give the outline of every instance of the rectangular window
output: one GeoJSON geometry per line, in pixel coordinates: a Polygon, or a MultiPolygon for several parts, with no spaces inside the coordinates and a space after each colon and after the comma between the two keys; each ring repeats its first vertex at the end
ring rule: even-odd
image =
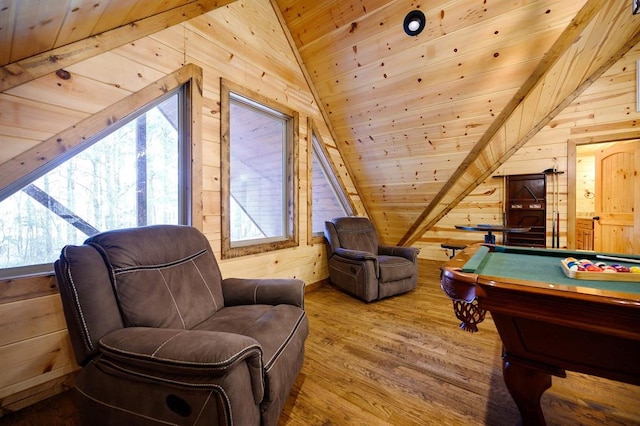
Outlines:
{"type": "Polygon", "coordinates": [[[323,236],[325,226],[324,222],[337,217],[353,215],[353,209],[347,197],[338,180],[323,144],[319,138],[317,130],[314,125],[312,120],[309,120],[309,127],[311,134],[312,145],[311,154],[311,192],[312,204],[311,208],[312,212],[311,217],[313,237],[323,236]]]}
{"type": "Polygon", "coordinates": [[[159,99],[133,115],[100,132],[97,136],[78,145],[44,169],[37,170],[20,181],[21,187],[6,190],[0,196],[0,276],[12,276],[52,270],[51,263],[59,256],[61,248],[68,244],[81,244],[89,236],[106,230],[155,224],[188,224],[190,199],[187,189],[190,178],[190,144],[183,136],[187,95],[180,89],[159,99]]]}
{"type": "Polygon", "coordinates": [[[238,87],[231,89],[230,83],[223,81],[223,119],[222,174],[223,178],[222,193],[223,257],[232,257],[292,246],[298,243],[295,234],[296,179],[295,174],[295,138],[297,134],[297,113],[260,96],[238,87]]]}

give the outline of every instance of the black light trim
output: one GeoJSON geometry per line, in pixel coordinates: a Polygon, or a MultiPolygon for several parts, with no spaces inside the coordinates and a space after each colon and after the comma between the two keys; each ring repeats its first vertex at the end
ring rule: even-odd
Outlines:
{"type": "Polygon", "coordinates": [[[421,33],[424,29],[426,25],[426,18],[423,12],[419,10],[413,10],[406,15],[403,26],[405,33],[410,36],[415,36],[421,33]]]}

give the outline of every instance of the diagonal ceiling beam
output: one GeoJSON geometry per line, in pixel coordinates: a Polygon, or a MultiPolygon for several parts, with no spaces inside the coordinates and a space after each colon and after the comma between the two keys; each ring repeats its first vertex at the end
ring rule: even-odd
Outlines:
{"type": "Polygon", "coordinates": [[[588,0],[529,78],[481,138],[459,167],[397,244],[410,246],[503,164],[521,147],[527,142],[629,50],[640,41],[640,15],[632,15],[630,2],[626,0],[588,0]]]}
{"type": "Polygon", "coordinates": [[[68,66],[162,30],[231,3],[236,0],[195,0],[188,3],[166,11],[66,45],[6,65],[0,68],[0,92],[2,92],[68,66]]]}

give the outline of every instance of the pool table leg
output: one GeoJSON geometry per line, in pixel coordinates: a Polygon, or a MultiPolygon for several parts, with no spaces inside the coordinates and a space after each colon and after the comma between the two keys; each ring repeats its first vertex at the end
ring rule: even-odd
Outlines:
{"type": "Polygon", "coordinates": [[[524,366],[524,365],[510,362],[505,358],[503,361],[503,377],[506,385],[520,412],[522,418],[523,426],[536,425],[546,425],[543,413],[540,404],[541,395],[552,385],[551,375],[544,371],[524,366]]]}

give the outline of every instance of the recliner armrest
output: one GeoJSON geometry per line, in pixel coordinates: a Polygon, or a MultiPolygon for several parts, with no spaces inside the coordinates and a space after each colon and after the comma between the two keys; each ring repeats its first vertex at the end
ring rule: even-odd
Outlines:
{"type": "Polygon", "coordinates": [[[417,248],[412,247],[394,246],[389,246],[379,245],[379,254],[384,255],[393,256],[397,256],[405,258],[413,262],[415,262],[417,255],[420,250],[417,248]]]}
{"type": "Polygon", "coordinates": [[[238,278],[228,278],[222,280],[222,288],[225,306],[249,305],[254,304],[264,304],[269,305],[288,304],[304,308],[304,291],[305,285],[303,281],[298,279],[260,279],[238,278]]]}
{"type": "Polygon", "coordinates": [[[342,257],[354,260],[373,260],[377,261],[377,258],[375,254],[368,252],[356,250],[341,248],[336,248],[335,254],[342,256],[342,257]]]}
{"type": "Polygon", "coordinates": [[[379,278],[380,271],[379,268],[379,262],[377,257],[375,254],[368,252],[356,250],[341,248],[336,248],[334,255],[342,258],[346,260],[350,260],[360,262],[364,262],[371,261],[373,262],[375,274],[376,278],[379,278]]]}
{"type": "Polygon", "coordinates": [[[246,362],[249,369],[255,403],[259,403],[264,396],[262,349],[259,343],[251,337],[226,332],[138,327],[128,327],[111,332],[99,340],[99,347],[103,358],[111,361],[118,366],[131,368],[146,376],[156,373],[162,377],[169,372],[183,376],[201,376],[206,377],[223,376],[239,363],[246,362]]]}

